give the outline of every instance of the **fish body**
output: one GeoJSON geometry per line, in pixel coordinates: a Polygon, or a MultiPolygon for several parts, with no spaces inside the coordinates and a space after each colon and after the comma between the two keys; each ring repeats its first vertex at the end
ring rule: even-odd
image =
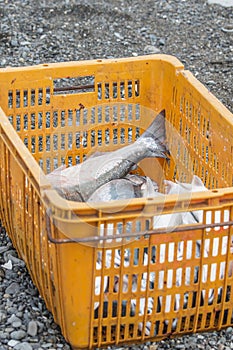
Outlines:
{"type": "Polygon", "coordinates": [[[88,198],[87,202],[107,202],[113,200],[119,200],[123,199],[134,198],[135,196],[133,185],[126,179],[114,179],[101,186],[88,198]]]}
{"type": "Polygon", "coordinates": [[[113,200],[118,200],[134,198],[147,197],[152,197],[159,196],[158,187],[157,183],[146,176],[135,175],[133,174],[129,174],[121,179],[115,179],[108,182],[101,186],[88,198],[87,202],[107,202],[113,200]]]}
{"type": "Polygon", "coordinates": [[[74,200],[73,197],[74,197],[81,201],[87,201],[94,192],[100,187],[112,180],[123,178],[129,173],[133,166],[143,159],[150,157],[155,157],[168,159],[168,150],[165,144],[166,135],[165,124],[165,111],[162,111],[154,120],[149,127],[134,143],[113,151],[95,157],[91,157],[82,163],[62,170],[58,173],[54,174],[56,179],[53,178],[53,173],[47,175],[54,187],[64,198],[74,200]]]}

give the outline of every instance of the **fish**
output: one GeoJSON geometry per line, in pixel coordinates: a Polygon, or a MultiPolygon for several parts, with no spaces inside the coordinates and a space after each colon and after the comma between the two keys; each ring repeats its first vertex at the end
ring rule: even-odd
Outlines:
{"type": "Polygon", "coordinates": [[[131,174],[127,174],[124,178],[120,179],[115,179],[108,182],[100,187],[88,198],[87,202],[107,202],[113,200],[118,200],[134,198],[147,197],[154,197],[159,196],[158,189],[158,184],[147,176],[143,176],[131,174]]]}
{"type": "Polygon", "coordinates": [[[96,157],[91,157],[82,163],[48,174],[47,177],[54,189],[56,189],[61,196],[69,200],[77,200],[82,202],[86,202],[96,190],[105,184],[113,180],[124,178],[138,162],[145,158],[155,157],[169,160],[169,151],[166,144],[165,111],[164,109],[156,117],[150,125],[138,139],[133,143],[114,151],[103,154],[96,157]]]}
{"type": "Polygon", "coordinates": [[[129,180],[122,178],[124,179],[116,179],[112,180],[101,186],[87,199],[87,202],[107,202],[113,200],[119,200],[131,198],[134,198],[135,196],[133,184],[131,184],[129,180]]]}

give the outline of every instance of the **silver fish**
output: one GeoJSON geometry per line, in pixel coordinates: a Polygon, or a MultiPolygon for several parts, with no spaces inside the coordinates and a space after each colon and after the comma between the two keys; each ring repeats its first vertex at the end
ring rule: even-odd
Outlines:
{"type": "Polygon", "coordinates": [[[60,194],[62,196],[69,200],[87,201],[96,190],[111,180],[123,178],[129,173],[133,166],[143,159],[149,157],[155,157],[168,159],[169,152],[165,143],[166,139],[165,120],[165,110],[159,113],[148,128],[134,143],[108,153],[95,157],[91,157],[82,163],[62,170],[56,173],[55,177],[50,174],[48,176],[53,186],[60,194]]]}
{"type": "Polygon", "coordinates": [[[120,179],[115,179],[108,182],[100,187],[88,198],[87,202],[105,202],[113,200],[117,200],[133,198],[148,197],[154,197],[158,195],[158,184],[149,178],[150,177],[131,174],[127,174],[124,178],[120,179]]]}
{"type": "Polygon", "coordinates": [[[113,200],[119,200],[123,199],[134,198],[135,196],[133,183],[132,185],[129,180],[125,179],[114,179],[101,186],[88,198],[87,202],[105,202],[113,200]]]}

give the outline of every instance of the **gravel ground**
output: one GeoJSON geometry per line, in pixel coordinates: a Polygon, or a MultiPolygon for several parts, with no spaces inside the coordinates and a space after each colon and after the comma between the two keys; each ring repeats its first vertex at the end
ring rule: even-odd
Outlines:
{"type": "MultiPolygon", "coordinates": [[[[233,8],[207,4],[205,0],[145,1],[116,0],[108,1],[74,0],[54,1],[48,0],[34,1],[18,0],[14,1],[0,0],[0,66],[21,66],[49,62],[56,62],[86,59],[134,56],[152,53],[166,53],[178,57],[185,66],[227,107],[233,112],[233,8]]],[[[8,264],[0,268],[0,350],[63,349],[67,350],[71,347],[66,343],[52,317],[31,281],[24,264],[17,256],[8,237],[2,227],[0,234],[0,266],[11,261],[12,267],[8,264]]],[[[197,334],[159,342],[153,345],[149,343],[133,347],[133,349],[149,349],[150,345],[154,349],[207,349],[228,350],[233,348],[233,328],[229,328],[219,332],[197,334]]]]}

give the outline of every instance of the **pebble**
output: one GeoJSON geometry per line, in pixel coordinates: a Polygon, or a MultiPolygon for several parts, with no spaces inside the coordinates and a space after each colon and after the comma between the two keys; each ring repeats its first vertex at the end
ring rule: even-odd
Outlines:
{"type": "Polygon", "coordinates": [[[147,45],[146,47],[145,45],[144,52],[146,54],[156,54],[160,53],[160,49],[155,46],[151,45],[147,45]]]}
{"type": "Polygon", "coordinates": [[[23,260],[16,257],[13,255],[9,254],[7,255],[9,260],[14,264],[12,265],[18,265],[23,267],[24,265],[25,267],[25,262],[23,260]]]}
{"type": "Polygon", "coordinates": [[[233,327],[229,327],[226,329],[226,333],[228,333],[233,334],[233,327]]]}
{"type": "Polygon", "coordinates": [[[37,324],[36,322],[32,320],[32,321],[29,322],[28,325],[27,331],[28,335],[33,336],[33,337],[37,335],[37,324]]]}
{"type": "Polygon", "coordinates": [[[11,339],[7,344],[11,347],[15,347],[19,342],[19,341],[11,339]]]}
{"type": "Polygon", "coordinates": [[[18,291],[19,293],[20,288],[19,284],[15,282],[11,283],[7,288],[6,287],[5,294],[15,295],[18,291]]]}
{"type": "Polygon", "coordinates": [[[0,254],[1,254],[7,251],[9,248],[8,246],[0,246],[0,254]]]}
{"type": "MultiPolygon", "coordinates": [[[[12,264],[11,260],[9,260],[9,261],[2,265],[1,266],[6,269],[8,270],[12,270],[13,265],[12,264]]],[[[3,62],[2,65],[4,65],[3,62]]]]}
{"type": "Polygon", "coordinates": [[[120,33],[116,32],[114,34],[116,37],[117,38],[121,40],[125,39],[124,38],[120,33]]]}
{"type": "Polygon", "coordinates": [[[159,44],[161,45],[165,45],[165,39],[161,38],[159,40],[159,44]]]}
{"type": "Polygon", "coordinates": [[[21,342],[23,343],[18,343],[14,348],[14,350],[33,350],[33,348],[30,344],[26,342],[21,342]]]}
{"type": "Polygon", "coordinates": [[[17,340],[21,340],[22,339],[26,336],[26,332],[22,330],[17,330],[19,331],[13,331],[10,335],[11,339],[17,340]]]}
{"type": "Polygon", "coordinates": [[[16,322],[20,321],[19,317],[18,317],[14,314],[12,314],[8,319],[8,323],[9,323],[13,324],[11,323],[16,322]]]}
{"type": "Polygon", "coordinates": [[[21,327],[22,323],[22,321],[20,320],[18,321],[16,321],[12,323],[12,327],[17,328],[21,327]]]}
{"type": "Polygon", "coordinates": [[[16,39],[12,39],[10,42],[11,46],[15,47],[18,46],[18,41],[16,39]]]}
{"type": "Polygon", "coordinates": [[[7,317],[6,313],[2,311],[0,311],[0,323],[4,321],[7,317]]]}

